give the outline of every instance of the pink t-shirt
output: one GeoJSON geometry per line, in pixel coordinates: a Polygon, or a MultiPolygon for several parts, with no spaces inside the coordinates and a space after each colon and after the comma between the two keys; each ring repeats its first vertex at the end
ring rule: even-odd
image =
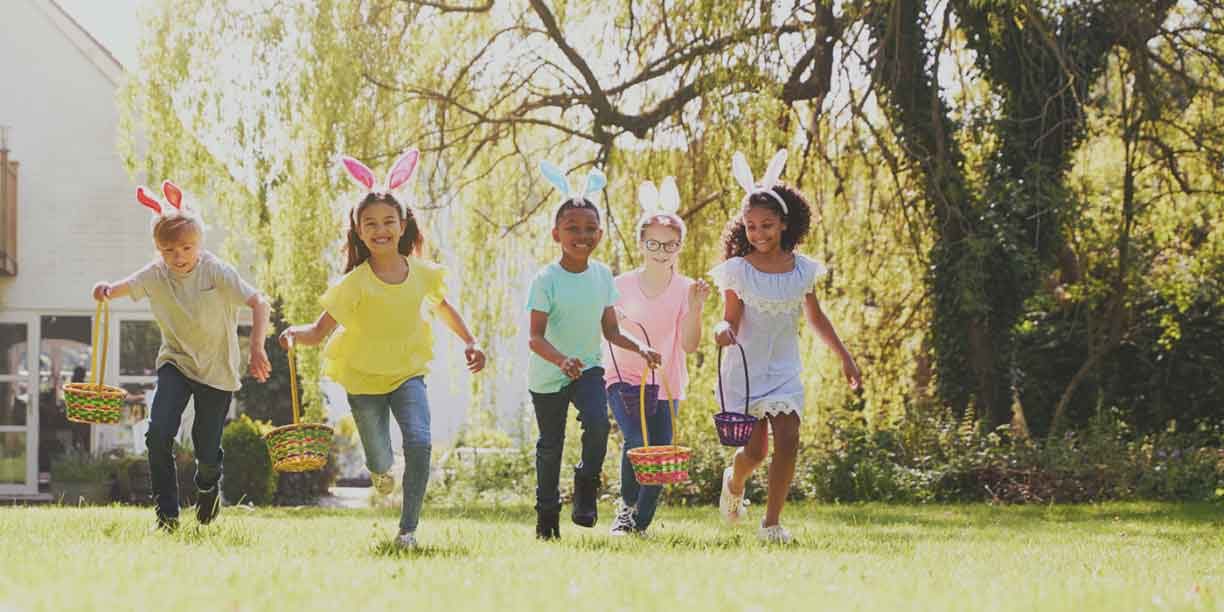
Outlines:
{"type": "MultiPolygon", "coordinates": [[[[615,306],[626,318],[620,320],[621,331],[645,341],[640,325],[644,326],[650,345],[662,355],[662,366],[655,374],[656,378],[666,376],[666,387],[672,394],[667,395],[663,387],[663,380],[658,380],[661,399],[684,399],[688,380],[684,351],[681,342],[680,324],[688,309],[688,292],[694,280],[677,273],[662,294],[648,299],[642,292],[640,281],[640,270],[633,270],[616,277],[614,281],[619,293],[615,306]]],[[[607,385],[623,382],[633,385],[641,384],[645,362],[637,353],[611,346],[605,340],[603,350],[604,354],[602,364],[605,369],[605,381],[607,385]],[[609,350],[615,351],[614,355],[609,354],[609,350]]]]}

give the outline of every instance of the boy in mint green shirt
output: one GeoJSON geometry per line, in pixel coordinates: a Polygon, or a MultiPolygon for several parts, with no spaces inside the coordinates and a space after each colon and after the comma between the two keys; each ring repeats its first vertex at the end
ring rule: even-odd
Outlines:
{"type": "Polygon", "coordinates": [[[568,198],[558,209],[551,237],[563,248],[560,260],[541,269],[531,283],[527,307],[530,312],[530,357],[528,381],[540,435],[536,445],[537,497],[537,538],[558,539],[560,506],[559,481],[568,405],[574,403],[583,429],[581,462],[574,469],[574,500],[571,520],[582,527],[593,527],[597,520],[596,502],[610,427],[607,412],[600,343],[601,335],[616,346],[639,353],[653,367],[660,364],[659,354],[634,338],[621,333],[612,305],[618,296],[609,267],[589,258],[603,236],[597,207],[583,196],[568,198]]]}

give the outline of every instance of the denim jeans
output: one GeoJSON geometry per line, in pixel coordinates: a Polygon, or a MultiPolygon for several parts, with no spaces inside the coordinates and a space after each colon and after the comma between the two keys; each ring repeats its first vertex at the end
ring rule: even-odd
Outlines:
{"type": "Polygon", "coordinates": [[[374,473],[384,473],[390,470],[394,460],[390,434],[390,416],[394,417],[401,431],[405,461],[400,529],[409,533],[416,531],[430,473],[431,453],[430,414],[424,377],[418,376],[406,381],[391,393],[371,395],[348,395],[348,399],[364,450],[368,469],[374,473]]]}
{"type": "Polygon", "coordinates": [[[539,433],[536,449],[536,470],[537,474],[536,511],[559,511],[561,505],[559,489],[560,471],[569,403],[575,404],[583,431],[581,460],[576,468],[577,475],[587,478],[596,478],[600,476],[607,449],[607,438],[610,430],[602,368],[596,367],[585,370],[578,379],[554,393],[541,393],[531,392],[539,433]]]}
{"type": "MultiPolygon", "coordinates": [[[[661,486],[653,485],[643,486],[637,482],[628,455],[629,450],[643,446],[643,439],[640,413],[638,403],[626,408],[619,390],[630,387],[627,383],[619,382],[608,387],[608,403],[622,433],[623,439],[621,458],[621,496],[626,506],[635,507],[635,525],[638,530],[645,530],[652,522],[662,490],[661,486]]],[[[647,411],[646,424],[651,446],[671,444],[672,438],[672,402],[657,399],[657,406],[653,414],[647,411]]]]}
{"type": "Polygon", "coordinates": [[[220,390],[187,378],[170,362],[159,367],[146,440],[148,450],[152,492],[158,515],[167,518],[177,518],[179,514],[179,493],[174,444],[188,400],[194,397],[194,417],[192,436],[197,466],[194,482],[199,489],[207,490],[217,485],[222,475],[223,452],[221,448],[222,433],[232,397],[232,392],[220,390]]]}

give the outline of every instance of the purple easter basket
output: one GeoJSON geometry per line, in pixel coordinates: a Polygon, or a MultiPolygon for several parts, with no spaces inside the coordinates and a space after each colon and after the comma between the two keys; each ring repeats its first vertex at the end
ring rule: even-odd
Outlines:
{"type": "MultiPolygon", "coordinates": [[[[646,413],[652,415],[658,410],[659,386],[656,382],[655,371],[651,367],[651,383],[643,385],[622,385],[618,387],[623,406],[627,409],[631,406],[638,404],[641,400],[641,396],[644,388],[646,413]]],[[[609,344],[609,351],[618,380],[624,381],[615,357],[615,351],[609,344]]],[[[644,327],[638,323],[649,347],[650,339],[644,327]]]]}
{"type": "Polygon", "coordinates": [[[745,404],[743,413],[727,411],[723,388],[721,367],[723,346],[718,349],[718,384],[720,411],[714,415],[714,423],[720,441],[724,446],[739,447],[745,446],[748,442],[758,419],[748,413],[749,383],[746,355],[742,346],[735,344],[740,351],[744,366],[745,384],[745,404]]]}

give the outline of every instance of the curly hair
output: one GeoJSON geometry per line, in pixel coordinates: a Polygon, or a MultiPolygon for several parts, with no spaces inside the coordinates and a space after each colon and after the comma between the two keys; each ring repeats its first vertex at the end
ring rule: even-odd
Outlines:
{"type": "Polygon", "coordinates": [[[752,208],[766,208],[776,213],[787,226],[781,237],[781,248],[789,253],[802,242],[810,229],[812,214],[810,206],[804,197],[796,190],[788,185],[778,184],[772,189],[786,204],[789,212],[784,214],[778,202],[766,193],[755,193],[750,196],[740,212],[727,222],[722,234],[722,240],[724,248],[724,259],[745,256],[754,249],[748,241],[743,218],[746,211],[752,208]]]}
{"type": "Polygon", "coordinates": [[[597,224],[600,220],[599,210],[592,201],[582,197],[575,197],[565,200],[557,209],[554,218],[554,227],[559,223],[563,214],[566,210],[577,209],[587,209],[593,211],[596,217],[597,224]]]}
{"type": "Polygon", "coordinates": [[[397,251],[404,255],[420,255],[423,243],[423,235],[412,210],[402,205],[389,193],[372,192],[365,196],[350,212],[345,248],[346,262],[344,272],[348,273],[370,258],[370,251],[360,238],[358,232],[361,214],[367,207],[377,203],[387,204],[398,211],[400,219],[406,221],[406,227],[397,244],[397,251]]]}

